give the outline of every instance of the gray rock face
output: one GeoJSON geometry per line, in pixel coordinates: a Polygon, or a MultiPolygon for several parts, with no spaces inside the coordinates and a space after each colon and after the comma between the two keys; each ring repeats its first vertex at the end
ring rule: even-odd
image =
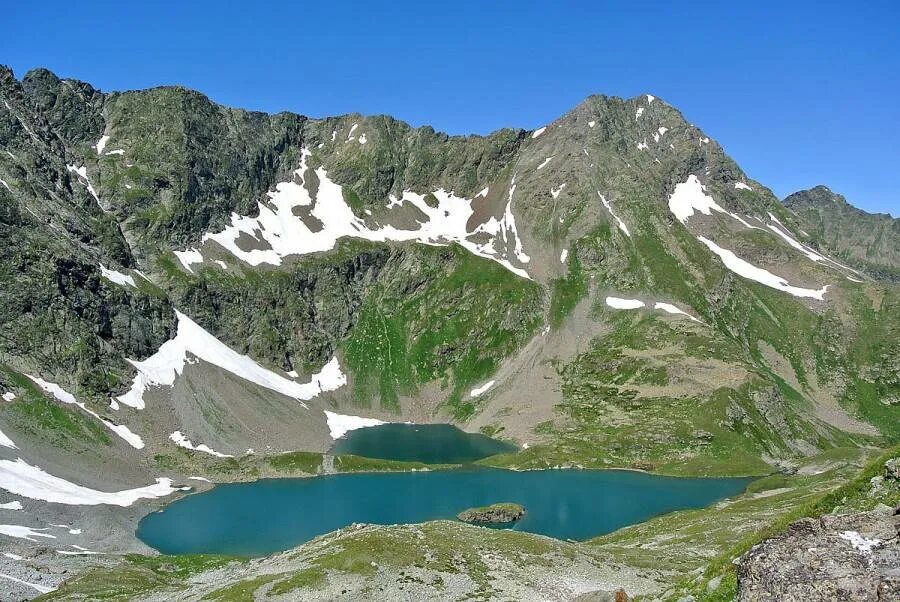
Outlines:
{"type": "Polygon", "coordinates": [[[739,601],[786,601],[809,602],[821,600],[885,601],[900,599],[900,507],[892,510],[842,515],[826,515],[819,519],[800,519],[781,534],[754,547],[740,559],[738,571],[739,601]]]}
{"type": "Polygon", "coordinates": [[[868,213],[849,204],[844,197],[821,185],[808,190],[799,191],[786,197],[783,204],[793,211],[799,219],[799,225],[808,235],[808,243],[836,256],[861,269],[873,277],[896,282],[900,279],[900,220],[889,215],[868,213]]]}

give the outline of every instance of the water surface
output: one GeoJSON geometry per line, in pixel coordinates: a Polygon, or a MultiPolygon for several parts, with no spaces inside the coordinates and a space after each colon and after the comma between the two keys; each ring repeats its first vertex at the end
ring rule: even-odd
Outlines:
{"type": "Polygon", "coordinates": [[[427,463],[467,463],[496,454],[514,452],[518,449],[513,445],[479,434],[467,433],[451,425],[445,424],[387,424],[379,426],[359,429],[351,431],[336,441],[330,453],[337,454],[351,454],[373,458],[393,460],[412,461],[427,463]]]}
{"type": "Polygon", "coordinates": [[[525,507],[528,514],[511,528],[566,539],[583,540],[674,510],[701,507],[744,490],[750,478],[672,478],[619,470],[578,470],[514,471],[472,467],[463,469],[415,472],[342,474],[309,478],[266,480],[249,483],[220,485],[205,493],[188,496],[141,520],[136,535],[144,542],[164,553],[214,553],[257,556],[288,549],[320,535],[356,522],[382,524],[414,523],[438,519],[454,519],[456,514],[468,508],[499,502],[517,502],[525,507]]]}

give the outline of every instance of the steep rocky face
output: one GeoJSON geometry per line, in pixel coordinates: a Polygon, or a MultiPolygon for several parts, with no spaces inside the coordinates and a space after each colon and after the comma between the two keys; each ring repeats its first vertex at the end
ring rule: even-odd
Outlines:
{"type": "Polygon", "coordinates": [[[799,219],[798,225],[807,233],[806,237],[810,245],[825,251],[876,278],[896,282],[900,281],[900,219],[884,214],[870,214],[849,204],[844,197],[821,185],[794,193],[784,199],[784,203],[799,219]]]}

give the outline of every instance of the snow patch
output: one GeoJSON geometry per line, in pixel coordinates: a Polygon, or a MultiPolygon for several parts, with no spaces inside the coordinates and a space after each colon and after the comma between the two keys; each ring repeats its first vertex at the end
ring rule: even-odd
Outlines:
{"type": "Polygon", "coordinates": [[[194,273],[191,267],[192,264],[197,264],[202,263],[204,259],[200,251],[196,248],[192,248],[184,251],[174,251],[174,253],[186,270],[191,273],[194,273]]]}
{"type": "Polygon", "coordinates": [[[589,121],[588,124],[589,127],[592,128],[595,126],[596,122],[592,120],[593,121],[589,121]]]}
{"type": "Polygon", "coordinates": [[[130,286],[137,289],[133,276],[107,268],[101,263],[99,265],[101,272],[101,276],[114,283],[124,286],[130,286]]]}
{"type": "Polygon", "coordinates": [[[13,392],[9,391],[2,394],[2,399],[5,401],[9,402],[13,401],[16,397],[16,396],[13,392]]]}
{"type": "Polygon", "coordinates": [[[46,528],[42,529],[37,529],[25,526],[17,525],[4,525],[0,525],[0,534],[6,535],[10,537],[24,539],[35,542],[38,541],[33,537],[38,537],[50,539],[55,539],[55,536],[41,532],[47,530],[46,528]]]}
{"type": "Polygon", "coordinates": [[[0,179],[0,185],[3,185],[8,191],[12,192],[10,186],[7,184],[8,183],[1,178],[0,179]]]}
{"type": "Polygon", "coordinates": [[[309,383],[297,383],[261,366],[248,356],[239,354],[220,341],[182,313],[176,311],[178,326],[176,337],[163,344],[155,354],[143,361],[128,360],[138,371],[128,392],[115,399],[135,409],[142,409],[146,406],[143,397],[145,391],[152,386],[173,386],[177,376],[183,372],[189,354],[260,386],[296,399],[302,403],[324,392],[336,390],[348,382],[342,372],[337,357],[331,359],[317,374],[313,374],[309,383]]]}
{"type": "Polygon", "coordinates": [[[873,549],[880,547],[882,543],[880,539],[874,538],[870,539],[863,536],[858,532],[848,530],[840,533],[839,537],[849,542],[850,545],[862,553],[867,554],[871,553],[873,549]]]}
{"type": "Polygon", "coordinates": [[[75,550],[56,550],[57,553],[64,555],[97,555],[101,553],[92,551],[85,548],[80,547],[73,544],[71,547],[76,548],[75,550]]]}
{"type": "Polygon", "coordinates": [[[711,250],[718,255],[728,269],[743,277],[759,282],[772,288],[786,292],[794,296],[823,300],[828,284],[819,289],[808,289],[789,285],[786,280],[769,272],[765,269],[759,268],[738,257],[731,251],[720,247],[710,240],[701,236],[696,237],[711,250]]]}
{"type": "Polygon", "coordinates": [[[550,191],[552,198],[557,199],[559,196],[562,190],[566,187],[566,183],[562,183],[559,187],[555,188],[552,188],[550,191]]]}
{"type": "Polygon", "coordinates": [[[561,263],[565,263],[568,255],[568,251],[567,249],[563,249],[560,255],[560,261],[561,263]]]}
{"type": "Polygon", "coordinates": [[[122,149],[116,149],[106,152],[105,155],[107,156],[120,155],[124,155],[125,151],[122,149]]]}
{"type": "Polygon", "coordinates": [[[386,424],[386,422],[372,418],[367,418],[349,415],[344,415],[324,410],[328,427],[332,438],[336,440],[341,438],[349,431],[386,424]]]}
{"type": "Polygon", "coordinates": [[[687,224],[687,220],[697,211],[705,215],[711,215],[712,210],[728,215],[749,229],[762,229],[750,224],[738,215],[730,212],[718,205],[712,197],[705,192],[705,188],[695,174],[691,174],[685,182],[677,184],[668,202],[670,210],[683,224],[687,224]]]}
{"type": "Polygon", "coordinates": [[[553,155],[545,159],[537,168],[537,170],[539,170],[546,166],[553,159],[553,155]]]}
{"type": "Polygon", "coordinates": [[[363,134],[359,136],[358,140],[359,144],[363,145],[366,144],[367,140],[367,138],[366,134],[363,134]]]}
{"type": "Polygon", "coordinates": [[[168,436],[175,444],[186,449],[206,453],[221,458],[231,458],[235,456],[221,453],[216,451],[204,444],[195,445],[185,436],[179,431],[175,431],[168,436]]]}
{"type": "Polygon", "coordinates": [[[20,561],[24,559],[22,556],[12,553],[4,552],[3,556],[12,560],[20,561]]]}
{"type": "Polygon", "coordinates": [[[100,155],[102,154],[111,136],[106,135],[102,135],[100,139],[95,146],[97,154],[100,155]]]}
{"type": "Polygon", "coordinates": [[[636,120],[640,118],[646,109],[643,107],[638,107],[636,111],[635,118],[636,120]]]}
{"type": "Polygon", "coordinates": [[[11,501],[13,502],[0,503],[0,509],[7,510],[22,510],[23,507],[20,501],[11,501]]]}
{"type": "Polygon", "coordinates": [[[648,144],[646,142],[641,142],[637,144],[637,149],[640,150],[645,150],[649,148],[648,144]]]}
{"type": "Polygon", "coordinates": [[[615,309],[637,309],[645,306],[645,302],[635,299],[627,299],[610,296],[607,296],[605,300],[606,305],[615,309]]]}
{"type": "Polygon", "coordinates": [[[538,137],[545,132],[546,128],[546,126],[537,129],[532,133],[531,138],[534,139],[538,137]]]}
{"type": "Polygon", "coordinates": [[[648,94],[646,95],[648,103],[648,104],[652,103],[655,99],[655,96],[648,94]]]}
{"type": "Polygon", "coordinates": [[[743,182],[736,182],[735,181],[734,186],[735,189],[752,191],[752,188],[748,185],[743,182]]]}
{"type": "Polygon", "coordinates": [[[482,385],[471,390],[470,393],[470,397],[473,398],[480,396],[494,386],[496,380],[490,380],[482,385]]]}
{"type": "Polygon", "coordinates": [[[194,480],[210,483],[212,482],[208,479],[204,477],[194,476],[190,477],[188,477],[188,480],[194,480]]]}
{"type": "Polygon", "coordinates": [[[167,496],[175,491],[170,478],[157,478],[155,484],[143,487],[113,492],[105,492],[81,486],[52,475],[35,466],[30,465],[20,458],[15,461],[7,460],[0,460],[0,487],[16,495],[49,502],[70,505],[113,505],[125,507],[140,499],[153,499],[167,496]]]}
{"type": "Polygon", "coordinates": [[[12,449],[17,449],[17,447],[11,438],[10,438],[1,431],[0,432],[0,446],[6,447],[12,449]]]}

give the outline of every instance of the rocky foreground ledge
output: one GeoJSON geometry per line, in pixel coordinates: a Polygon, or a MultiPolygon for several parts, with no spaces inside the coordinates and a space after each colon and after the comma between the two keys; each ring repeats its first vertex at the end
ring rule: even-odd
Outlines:
{"type": "MultiPolygon", "coordinates": [[[[900,505],[891,506],[881,503],[870,511],[846,514],[830,514],[815,518],[805,518],[792,523],[784,532],[751,548],[738,562],[738,602],[764,601],[803,602],[823,600],[845,600],[881,602],[900,600],[900,505]]],[[[900,481],[900,460],[894,459],[885,464],[884,475],[871,480],[872,495],[888,487],[895,489],[900,481]]]]}
{"type": "Polygon", "coordinates": [[[471,524],[505,524],[515,522],[523,518],[526,513],[525,508],[521,505],[514,503],[498,503],[487,506],[472,508],[464,511],[458,514],[457,518],[461,521],[471,524]]]}

